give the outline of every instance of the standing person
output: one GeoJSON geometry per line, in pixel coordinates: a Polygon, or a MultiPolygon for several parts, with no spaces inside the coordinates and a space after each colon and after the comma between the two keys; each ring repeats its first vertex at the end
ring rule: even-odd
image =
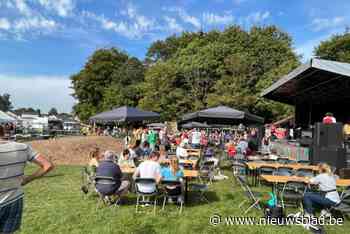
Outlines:
{"type": "Polygon", "coordinates": [[[201,133],[196,129],[193,129],[191,134],[191,138],[192,148],[196,149],[200,148],[201,133]]]}
{"type": "Polygon", "coordinates": [[[149,142],[151,150],[153,151],[155,150],[155,146],[157,141],[157,137],[155,131],[151,129],[151,131],[150,129],[148,133],[148,137],[147,141],[149,142]]]}
{"type": "Polygon", "coordinates": [[[324,117],[322,122],[325,124],[331,124],[336,123],[336,119],[333,115],[333,114],[329,112],[327,113],[326,113],[325,117],[324,117]]]}
{"type": "MultiPolygon", "coordinates": [[[[308,182],[312,184],[318,185],[321,193],[317,193],[309,192],[305,193],[304,196],[303,202],[306,214],[310,216],[314,214],[314,206],[322,207],[322,209],[331,207],[335,205],[340,202],[340,198],[338,193],[336,189],[336,176],[333,174],[329,165],[325,163],[321,163],[319,166],[319,175],[308,180],[308,182]]],[[[328,213],[324,210],[322,210],[321,215],[328,213]]]]}
{"type": "Polygon", "coordinates": [[[36,152],[28,145],[4,140],[4,129],[0,124],[0,172],[1,176],[0,185],[0,233],[12,233],[20,229],[23,209],[23,199],[24,195],[23,190],[23,186],[44,175],[53,169],[53,165],[42,155],[36,152]],[[27,162],[31,162],[37,165],[39,169],[29,176],[24,176],[24,169],[27,162]]]}
{"type": "Polygon", "coordinates": [[[145,142],[147,142],[148,137],[148,133],[146,132],[148,132],[147,128],[144,128],[141,136],[141,143],[143,146],[145,142]]]}

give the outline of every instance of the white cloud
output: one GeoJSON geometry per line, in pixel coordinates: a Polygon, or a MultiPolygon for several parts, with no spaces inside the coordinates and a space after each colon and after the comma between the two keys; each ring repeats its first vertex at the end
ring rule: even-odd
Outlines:
{"type": "Polygon", "coordinates": [[[222,15],[219,15],[214,13],[205,12],[202,16],[203,22],[207,24],[218,25],[224,25],[232,23],[234,20],[234,18],[232,14],[230,13],[226,13],[222,15]]]}
{"type": "Polygon", "coordinates": [[[93,12],[85,11],[82,12],[82,16],[96,21],[99,23],[102,29],[114,31],[115,32],[130,39],[139,39],[157,29],[158,27],[153,19],[150,19],[143,15],[139,14],[134,6],[129,4],[127,8],[120,13],[128,18],[125,20],[113,20],[108,18],[103,15],[97,15],[93,12]]]}
{"type": "Polygon", "coordinates": [[[14,5],[19,12],[20,13],[24,15],[29,16],[32,14],[32,10],[31,9],[26,2],[26,0],[14,0],[14,5]]]}
{"type": "Polygon", "coordinates": [[[73,91],[69,88],[71,85],[71,81],[66,77],[60,77],[56,76],[50,77],[45,76],[25,77],[19,77],[3,75],[0,74],[0,94],[7,93],[11,94],[11,99],[13,104],[16,108],[23,107],[28,107],[39,108],[46,112],[52,107],[56,107],[61,112],[70,112],[75,101],[70,95],[73,91]]]}
{"type": "Polygon", "coordinates": [[[202,26],[200,21],[201,20],[194,16],[193,16],[186,12],[186,10],[182,8],[178,7],[163,7],[162,9],[166,11],[172,12],[176,12],[181,20],[186,23],[188,23],[195,27],[197,29],[201,29],[202,26]]]}
{"type": "Polygon", "coordinates": [[[155,25],[155,21],[139,13],[137,9],[133,4],[129,3],[126,7],[126,10],[122,10],[121,13],[122,15],[126,15],[129,19],[133,21],[132,23],[133,23],[135,29],[143,30],[147,30],[152,29],[155,25]]]}
{"type": "Polygon", "coordinates": [[[311,26],[312,26],[312,30],[317,32],[318,31],[326,30],[331,29],[338,28],[336,27],[344,26],[345,20],[345,18],[343,17],[336,17],[332,18],[316,18],[312,21],[311,26]]]}
{"type": "Polygon", "coordinates": [[[184,28],[177,22],[175,18],[170,17],[166,16],[164,16],[164,20],[165,20],[167,24],[166,29],[167,27],[168,31],[176,32],[180,32],[184,31],[184,28]]]}
{"type": "Polygon", "coordinates": [[[43,17],[31,17],[29,18],[22,18],[14,22],[14,29],[18,32],[33,31],[37,30],[44,31],[50,31],[56,28],[57,27],[57,23],[53,20],[47,19],[43,17]]]}
{"type": "Polygon", "coordinates": [[[9,30],[11,26],[11,23],[7,20],[9,19],[4,18],[0,18],[0,29],[5,30],[9,30]]]}
{"type": "Polygon", "coordinates": [[[270,12],[268,11],[264,11],[266,12],[255,12],[249,15],[245,18],[246,23],[251,24],[257,24],[261,23],[270,17],[270,12]]]}
{"type": "Polygon", "coordinates": [[[66,17],[72,14],[73,10],[75,7],[75,1],[71,0],[38,0],[38,3],[46,9],[49,10],[56,12],[59,16],[64,17],[66,17]]]}
{"type": "Polygon", "coordinates": [[[201,24],[199,19],[194,16],[189,15],[185,10],[181,9],[178,12],[181,19],[185,22],[192,24],[195,28],[199,29],[201,28],[201,24]]]}

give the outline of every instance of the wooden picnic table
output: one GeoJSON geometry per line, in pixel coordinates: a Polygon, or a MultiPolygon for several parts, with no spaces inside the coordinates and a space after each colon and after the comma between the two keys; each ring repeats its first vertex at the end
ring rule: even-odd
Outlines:
{"type": "MultiPolygon", "coordinates": [[[[195,168],[196,168],[197,164],[199,160],[182,159],[181,159],[179,161],[180,165],[181,163],[188,164],[192,164],[192,167],[195,168]]],[[[170,163],[170,159],[163,159],[158,162],[161,164],[168,164],[170,163]]]]}
{"type": "MultiPolygon", "coordinates": [[[[273,184],[272,190],[274,191],[274,185],[283,183],[282,184],[293,181],[294,182],[302,182],[306,183],[308,179],[308,177],[292,176],[288,176],[270,175],[261,175],[260,178],[268,182],[273,184]]],[[[350,179],[337,179],[336,181],[336,185],[340,187],[345,187],[350,186],[350,179]]]]}
{"type": "Polygon", "coordinates": [[[252,183],[255,185],[257,184],[257,180],[259,175],[258,173],[258,169],[262,167],[272,167],[276,169],[281,168],[292,168],[293,170],[304,169],[309,169],[314,171],[318,171],[318,166],[314,165],[307,165],[299,163],[295,163],[285,164],[277,163],[256,162],[252,161],[254,162],[247,162],[246,165],[248,169],[252,171],[253,181],[252,183]]]}
{"type": "Polygon", "coordinates": [[[262,167],[273,167],[277,169],[278,168],[292,168],[293,170],[304,169],[309,169],[314,171],[318,171],[318,166],[316,165],[307,165],[299,163],[293,163],[287,164],[275,163],[249,162],[245,164],[248,166],[246,167],[251,170],[258,169],[262,167]]]}

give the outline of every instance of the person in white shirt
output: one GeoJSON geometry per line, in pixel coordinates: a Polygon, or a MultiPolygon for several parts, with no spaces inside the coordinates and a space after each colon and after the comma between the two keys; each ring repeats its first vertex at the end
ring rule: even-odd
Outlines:
{"type": "Polygon", "coordinates": [[[188,157],[188,153],[185,147],[186,144],[183,142],[181,142],[180,145],[177,146],[176,151],[176,156],[181,159],[182,158],[186,158],[188,157]]]}
{"type": "Polygon", "coordinates": [[[336,189],[336,176],[333,174],[329,165],[325,163],[321,163],[319,166],[319,175],[308,180],[309,183],[318,185],[319,187],[320,193],[316,193],[310,192],[305,193],[303,201],[305,211],[307,215],[314,215],[314,206],[319,206],[323,208],[328,208],[335,205],[340,202],[340,198],[338,193],[336,189]]]}
{"type": "MultiPolygon", "coordinates": [[[[161,178],[161,168],[159,163],[158,162],[159,156],[160,156],[158,152],[154,151],[150,154],[150,155],[148,160],[145,161],[140,164],[137,168],[133,176],[134,181],[137,177],[142,178],[150,178],[155,179],[155,180],[157,184],[160,182],[161,178]]],[[[152,193],[157,190],[156,189],[156,185],[150,185],[152,186],[139,184],[138,187],[139,191],[145,193],[152,193]]]]}
{"type": "Polygon", "coordinates": [[[201,133],[196,129],[194,129],[191,134],[191,138],[192,148],[195,148],[196,149],[200,147],[200,145],[201,133]]]}

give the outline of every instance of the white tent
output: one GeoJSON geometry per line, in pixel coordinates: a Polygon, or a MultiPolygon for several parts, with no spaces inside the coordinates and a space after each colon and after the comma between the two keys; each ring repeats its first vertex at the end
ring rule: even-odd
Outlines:
{"type": "Polygon", "coordinates": [[[0,111],[0,124],[7,123],[15,123],[16,121],[15,119],[9,116],[9,115],[2,111],[0,111]]]}

